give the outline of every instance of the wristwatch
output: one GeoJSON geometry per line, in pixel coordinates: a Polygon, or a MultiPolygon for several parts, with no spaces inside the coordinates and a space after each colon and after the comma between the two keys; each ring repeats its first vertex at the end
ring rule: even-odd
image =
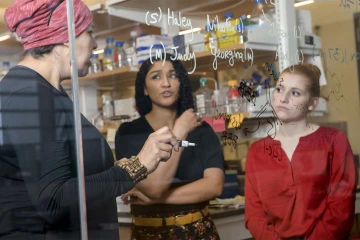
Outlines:
{"type": "Polygon", "coordinates": [[[127,171],[135,184],[147,178],[147,168],[140,162],[138,157],[136,156],[131,156],[130,158],[125,160],[119,161],[118,165],[117,163],[116,165],[123,169],[127,171]]]}

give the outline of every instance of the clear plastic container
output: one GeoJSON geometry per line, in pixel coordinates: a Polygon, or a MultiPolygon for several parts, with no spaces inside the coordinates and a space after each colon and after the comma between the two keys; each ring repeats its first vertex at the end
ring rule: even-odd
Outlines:
{"type": "Polygon", "coordinates": [[[113,105],[111,96],[107,95],[102,95],[103,101],[103,108],[102,106],[104,120],[106,121],[110,120],[110,118],[114,116],[114,107],[113,105]]]}
{"type": "Polygon", "coordinates": [[[200,81],[200,88],[194,93],[196,105],[196,108],[197,112],[202,114],[203,115],[211,115],[213,111],[212,110],[212,99],[213,91],[209,88],[207,86],[207,79],[205,78],[201,78],[200,81]]]}
{"type": "Polygon", "coordinates": [[[131,31],[130,34],[130,38],[127,42],[125,47],[125,51],[127,56],[128,65],[131,66],[135,66],[137,65],[136,56],[136,44],[137,32],[135,31],[131,31]]]}
{"type": "Polygon", "coordinates": [[[123,47],[124,43],[123,41],[117,41],[115,44],[114,62],[114,68],[120,68],[126,66],[128,66],[128,62],[127,60],[126,53],[123,47]]]}
{"type": "Polygon", "coordinates": [[[92,74],[97,73],[102,71],[101,68],[101,64],[98,58],[98,54],[92,54],[91,61],[90,74],[92,74]]]}
{"type": "Polygon", "coordinates": [[[113,53],[111,49],[106,49],[104,50],[103,67],[104,71],[109,71],[113,70],[113,53]]]}
{"type": "Polygon", "coordinates": [[[229,88],[228,95],[228,106],[227,110],[228,114],[237,113],[242,111],[242,105],[241,96],[238,89],[238,84],[237,80],[229,80],[228,83],[229,88]]]}

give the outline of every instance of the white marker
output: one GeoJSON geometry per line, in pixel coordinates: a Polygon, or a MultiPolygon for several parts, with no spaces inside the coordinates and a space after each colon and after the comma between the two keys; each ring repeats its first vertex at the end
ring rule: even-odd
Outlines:
{"type": "Polygon", "coordinates": [[[179,145],[180,147],[184,147],[197,146],[195,145],[197,144],[186,141],[178,140],[179,145]]]}

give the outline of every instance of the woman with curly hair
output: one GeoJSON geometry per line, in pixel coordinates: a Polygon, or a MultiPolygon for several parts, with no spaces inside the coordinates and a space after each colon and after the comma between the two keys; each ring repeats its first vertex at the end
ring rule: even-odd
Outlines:
{"type": "Polygon", "coordinates": [[[160,59],[149,59],[143,63],[136,77],[135,90],[136,104],[141,117],[131,122],[122,124],[116,134],[115,144],[117,160],[132,155],[141,147],[149,134],[164,126],[168,126],[178,139],[196,143],[195,147],[184,148],[177,152],[173,152],[169,161],[160,165],[156,171],[127,194],[123,194],[122,198],[126,204],[131,203],[131,212],[134,217],[132,229],[132,239],[220,239],[215,227],[206,209],[209,200],[218,196],[222,193],[224,180],[223,159],[220,142],[210,126],[206,123],[200,121],[193,109],[193,99],[189,80],[186,70],[180,61],[172,60],[172,56],[167,54],[165,63],[160,59]]]}

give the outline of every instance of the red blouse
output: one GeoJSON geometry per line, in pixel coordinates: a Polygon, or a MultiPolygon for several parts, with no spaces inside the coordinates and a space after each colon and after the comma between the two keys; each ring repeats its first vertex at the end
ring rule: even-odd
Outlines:
{"type": "Polygon", "coordinates": [[[355,206],[355,196],[357,181],[357,172],[351,147],[344,133],[334,128],[320,127],[315,132],[300,138],[299,143],[295,150],[291,162],[282,149],[280,141],[274,140],[269,137],[260,140],[252,144],[248,153],[246,162],[245,201],[245,225],[255,239],[269,240],[296,237],[302,237],[306,240],[337,240],[344,239],[350,232],[353,225],[355,206]]]}

